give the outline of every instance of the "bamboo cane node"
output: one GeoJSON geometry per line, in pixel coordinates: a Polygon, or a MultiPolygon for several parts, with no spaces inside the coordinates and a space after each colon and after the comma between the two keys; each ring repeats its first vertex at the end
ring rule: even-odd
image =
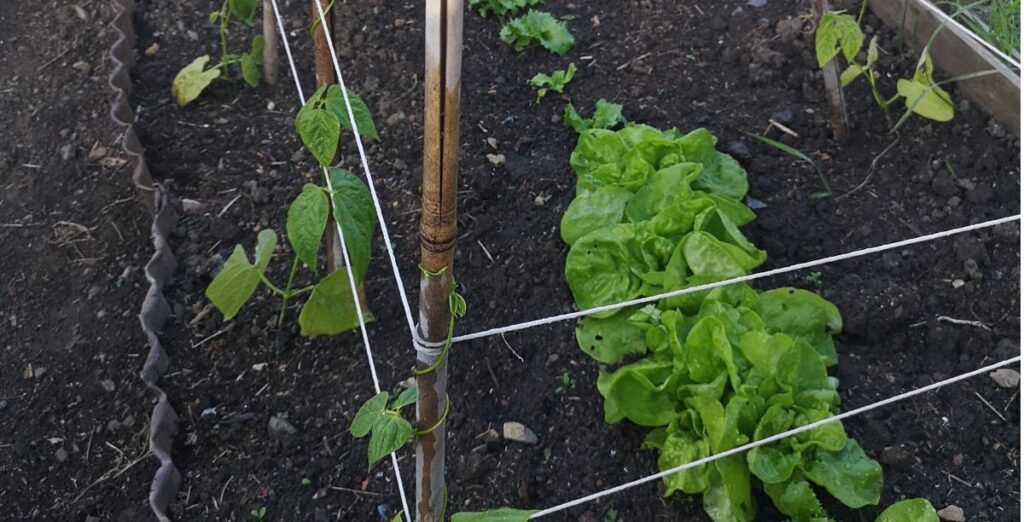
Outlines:
{"type": "Polygon", "coordinates": [[[425,233],[421,231],[420,235],[421,243],[421,248],[432,253],[445,253],[453,249],[456,241],[456,239],[453,235],[450,239],[436,240],[425,233]]]}

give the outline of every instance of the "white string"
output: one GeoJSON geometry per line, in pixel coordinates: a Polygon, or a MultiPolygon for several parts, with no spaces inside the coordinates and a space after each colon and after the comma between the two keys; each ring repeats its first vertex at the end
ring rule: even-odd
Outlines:
{"type": "Polygon", "coordinates": [[[707,457],[671,468],[658,473],[598,492],[536,512],[528,518],[533,519],[548,515],[598,499],[649,482],[743,452],[839,421],[912,397],[988,372],[997,368],[1018,362],[1022,359],[1019,355],[994,364],[913,390],[861,407],[747,444],[707,457]]]}
{"type": "Polygon", "coordinates": [[[315,4],[319,13],[321,25],[332,59],[333,64],[343,96],[360,157],[363,170],[366,177],[382,232],[394,276],[411,334],[415,337],[417,333],[417,327],[411,309],[397,262],[387,226],[369,167],[366,155],[349,97],[331,35],[320,0],[316,0],[315,4]]]}
{"type": "Polygon", "coordinates": [[[981,44],[1008,63],[1020,70],[1021,66],[1020,62],[1012,58],[996,47],[966,27],[936,6],[935,6],[928,0],[924,0],[917,3],[931,12],[942,20],[943,25],[953,24],[955,28],[967,33],[968,36],[981,44]]]}
{"type": "MultiPolygon", "coordinates": [[[[755,280],[845,260],[925,242],[958,234],[990,227],[1019,220],[1021,214],[1011,216],[890,243],[783,267],[715,282],[685,288],[660,294],[548,317],[453,337],[452,343],[467,341],[583,317],[595,314],[659,301],[665,299],[755,280]]],[[[417,341],[427,347],[435,347],[445,344],[423,340],[416,337],[417,341]]]]}
{"type": "MultiPolygon", "coordinates": [[[[341,247],[344,262],[347,272],[350,289],[368,362],[375,391],[379,395],[381,388],[371,347],[362,308],[359,302],[356,281],[349,254],[344,238],[344,233],[340,223],[336,223],[336,229],[341,247]]],[[[271,0],[278,26],[295,83],[301,106],[306,104],[306,100],[298,78],[297,70],[290,49],[279,12],[276,0],[271,0]]],[[[390,456],[398,487],[406,522],[411,522],[411,516],[396,453],[392,452],[390,456]]],[[[327,167],[321,167],[328,190],[333,194],[333,185],[327,167]]]]}

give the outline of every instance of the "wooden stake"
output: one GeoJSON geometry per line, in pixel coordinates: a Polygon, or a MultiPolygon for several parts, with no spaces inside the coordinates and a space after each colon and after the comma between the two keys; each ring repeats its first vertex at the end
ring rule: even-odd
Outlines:
{"type": "MultiPolygon", "coordinates": [[[[449,300],[452,279],[454,246],[457,235],[457,219],[456,197],[458,166],[462,47],[463,37],[463,0],[426,0],[424,142],[421,227],[421,263],[424,270],[437,275],[421,274],[419,310],[421,335],[428,341],[442,341],[446,339],[450,317],[449,300]]],[[[416,521],[421,522],[436,522],[441,519],[445,490],[445,426],[443,421],[436,430],[418,437],[416,460],[416,521]]],[[[446,407],[447,395],[447,364],[445,360],[435,371],[418,377],[417,428],[422,431],[437,425],[446,407]]],[[[426,354],[417,354],[417,368],[425,368],[436,359],[426,354]]]]}
{"type": "MultiPolygon", "coordinates": [[[[324,29],[320,19],[319,9],[323,9],[328,28],[332,35],[335,31],[333,20],[333,9],[328,9],[329,0],[312,0],[311,7],[311,15],[312,25],[315,29],[313,33],[314,60],[316,84],[317,89],[337,82],[332,60],[324,29]],[[321,7],[316,6],[319,1],[321,7]]],[[[344,266],[344,260],[340,241],[332,214],[328,222],[326,238],[326,256],[328,272],[332,272],[344,266]]]]}
{"type": "MultiPolygon", "coordinates": [[[[836,142],[845,144],[849,135],[849,119],[843,90],[840,79],[840,73],[836,57],[823,68],[826,96],[829,104],[831,121],[833,129],[833,135],[836,142]]],[[[815,0],[814,5],[816,15],[819,25],[822,16],[830,10],[829,0],[815,0]]]]}
{"type": "Polygon", "coordinates": [[[264,45],[263,48],[263,76],[264,82],[270,85],[276,84],[278,74],[278,60],[277,31],[275,23],[273,9],[270,0],[263,0],[262,4],[264,45]]]}

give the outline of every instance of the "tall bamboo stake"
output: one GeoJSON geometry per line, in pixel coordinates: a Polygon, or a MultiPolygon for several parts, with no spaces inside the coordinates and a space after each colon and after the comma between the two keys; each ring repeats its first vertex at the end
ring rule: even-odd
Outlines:
{"type": "Polygon", "coordinates": [[[265,83],[272,85],[276,83],[278,70],[278,58],[277,35],[273,10],[270,0],[263,0],[262,5],[263,24],[262,32],[264,37],[263,56],[263,78],[265,83]]]}
{"type": "MultiPolygon", "coordinates": [[[[337,82],[332,60],[324,29],[319,16],[320,9],[324,9],[324,17],[327,23],[327,29],[333,35],[335,31],[334,24],[333,9],[328,8],[329,0],[312,0],[311,7],[311,18],[314,29],[313,34],[314,58],[316,85],[318,89],[324,86],[333,84],[337,82]],[[316,6],[319,1],[321,7],[316,6]]],[[[332,213],[327,228],[328,232],[326,236],[326,256],[328,272],[332,272],[340,268],[343,264],[343,255],[341,251],[341,243],[335,227],[332,213]]]]}
{"type": "MultiPolygon", "coordinates": [[[[822,70],[824,79],[826,94],[830,110],[830,117],[835,141],[839,143],[845,143],[849,135],[849,119],[843,90],[840,79],[840,73],[836,57],[832,59],[822,70]]],[[[829,0],[815,0],[814,7],[816,16],[819,24],[822,16],[830,10],[829,0]]]]}
{"type": "MultiPolygon", "coordinates": [[[[458,167],[461,73],[463,30],[463,0],[426,0],[425,47],[425,65],[424,142],[421,227],[421,272],[419,311],[421,335],[428,341],[442,341],[446,339],[450,317],[449,302],[457,226],[456,196],[458,167]]],[[[437,429],[418,437],[416,459],[416,521],[421,522],[435,522],[441,519],[444,502],[445,426],[443,421],[437,429]]],[[[429,430],[441,421],[447,400],[447,363],[443,362],[432,372],[418,377],[417,427],[421,432],[429,430]]],[[[432,364],[436,358],[425,353],[417,353],[417,368],[424,368],[432,364]]]]}

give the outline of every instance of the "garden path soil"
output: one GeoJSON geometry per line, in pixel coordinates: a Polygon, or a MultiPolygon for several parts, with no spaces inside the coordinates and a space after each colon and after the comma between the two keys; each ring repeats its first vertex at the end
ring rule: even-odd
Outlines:
{"type": "Polygon", "coordinates": [[[106,2],[49,2],[5,2],[0,17],[0,112],[5,120],[0,132],[0,245],[0,318],[0,520],[84,520],[93,514],[104,519],[138,520],[149,514],[143,508],[153,466],[148,458],[128,467],[146,452],[146,436],[151,397],[136,375],[146,354],[146,344],[136,315],[147,285],[141,269],[150,256],[148,213],[131,184],[119,142],[119,129],[110,122],[107,54],[115,36],[105,27],[114,14],[106,2]]]}
{"type": "MultiPolygon", "coordinates": [[[[862,85],[848,93],[856,131],[849,145],[830,140],[810,39],[792,19],[808,11],[802,1],[773,0],[759,9],[740,1],[598,0],[574,4],[549,0],[546,9],[569,16],[578,46],[564,59],[534,50],[517,55],[497,40],[499,22],[466,14],[458,276],[471,310],[457,328],[464,332],[570,311],[573,303],[562,274],[566,249],[558,237],[559,218],[573,195],[574,177],[567,161],[576,136],[558,121],[566,100],[587,113],[599,97],[624,104],[627,118],[659,127],[709,127],[749,170],[752,197],[766,205],[745,232],[770,254],[767,269],[1020,212],[1019,142],[967,103],[947,125],[911,120],[861,190],[846,198],[812,199],[820,187],[810,168],[745,137],[765,130],[772,116],[801,135],[790,143],[821,161],[837,194],[861,184],[875,158],[894,140],[862,85]],[[581,70],[566,92],[535,105],[526,79],[574,61],[581,70]],[[505,165],[488,163],[488,138],[496,138],[505,165]]],[[[281,227],[288,202],[316,172],[291,129],[297,101],[283,65],[279,84],[250,90],[238,79],[216,83],[196,102],[182,110],[169,99],[169,85],[176,71],[200,53],[216,53],[215,30],[204,22],[214,2],[153,0],[139,4],[136,103],[151,170],[176,196],[200,201],[200,210],[182,216],[174,246],[182,268],[169,294],[180,319],[164,334],[173,362],[165,383],[182,423],[174,456],[185,477],[173,511],[179,520],[251,520],[250,509],[267,505],[267,520],[376,520],[400,506],[389,468],[366,470],[365,443],[347,435],[348,421],[373,388],[357,333],[313,341],[275,333],[276,302],[263,295],[227,325],[201,296],[213,268],[238,241],[250,248],[260,228],[281,227]],[[286,417],[298,433],[281,438],[267,434],[271,416],[286,417]]],[[[0,312],[15,316],[19,327],[1,330],[0,398],[9,404],[0,410],[0,501],[17,520],[145,520],[152,458],[76,498],[89,483],[144,452],[144,432],[150,401],[135,377],[145,345],[133,314],[143,296],[138,269],[148,252],[146,213],[131,197],[126,170],[105,167],[85,156],[95,140],[112,150],[117,137],[105,118],[104,53],[112,38],[100,25],[113,14],[105,6],[87,4],[90,21],[60,24],[22,12],[1,15],[0,35],[17,35],[17,53],[0,48],[0,63],[18,71],[0,105],[15,123],[3,129],[0,222],[24,225],[0,229],[0,238],[21,248],[0,251],[7,272],[0,312]],[[92,241],[61,246],[62,219],[93,227],[92,241]],[[63,93],[50,105],[41,105],[24,89],[63,93]],[[34,70],[72,42],[72,51],[38,75],[34,70]],[[77,158],[61,163],[59,146],[78,142],[77,158]],[[48,368],[41,378],[22,378],[27,363],[48,368]],[[87,75],[69,67],[81,58],[93,66],[87,75]],[[76,173],[46,184],[44,172],[76,173]],[[108,377],[116,382],[112,394],[101,387],[108,377]],[[83,267],[81,258],[103,257],[83,267]]],[[[653,454],[638,450],[644,431],[628,425],[605,426],[595,383],[598,367],[575,347],[572,324],[559,324],[457,346],[451,356],[450,484],[452,510],[548,506],[656,471],[653,454]],[[505,421],[521,421],[538,434],[539,444],[530,447],[487,437],[505,421]],[[556,393],[566,375],[575,386],[556,393]]],[[[846,323],[836,370],[846,410],[1019,353],[1019,225],[1011,225],[761,282],[761,289],[790,284],[819,290],[842,310],[846,323]],[[988,329],[942,323],[937,316],[983,321],[988,329]]],[[[1016,393],[983,377],[853,419],[845,426],[885,468],[884,506],[905,496],[926,496],[938,507],[956,503],[971,520],[1017,520],[1019,502],[1019,410],[1016,393]],[[980,395],[1007,419],[985,408],[980,395]]],[[[368,148],[409,295],[415,295],[422,86],[422,7],[420,1],[339,2],[339,49],[347,82],[373,107],[383,141],[368,148]]],[[[383,382],[392,387],[408,376],[411,353],[393,281],[379,242],[366,286],[377,321],[369,331],[383,382]]],[[[704,520],[699,498],[665,498],[653,487],[640,487],[553,519],[603,521],[613,509],[625,520],[704,520]]],[[[282,3],[306,89],[312,84],[306,1],[282,3]]],[[[868,17],[886,49],[884,89],[913,68],[914,56],[900,54],[898,37],[868,17]]],[[[877,508],[850,511],[831,506],[838,520],[872,520],[877,508]]],[[[411,492],[412,451],[404,451],[401,462],[411,492]]],[[[763,497],[760,520],[782,520],[763,497]]],[[[274,263],[269,278],[280,281],[287,267],[274,263]]],[[[346,161],[355,166],[354,144],[346,144],[346,161]]]]}

